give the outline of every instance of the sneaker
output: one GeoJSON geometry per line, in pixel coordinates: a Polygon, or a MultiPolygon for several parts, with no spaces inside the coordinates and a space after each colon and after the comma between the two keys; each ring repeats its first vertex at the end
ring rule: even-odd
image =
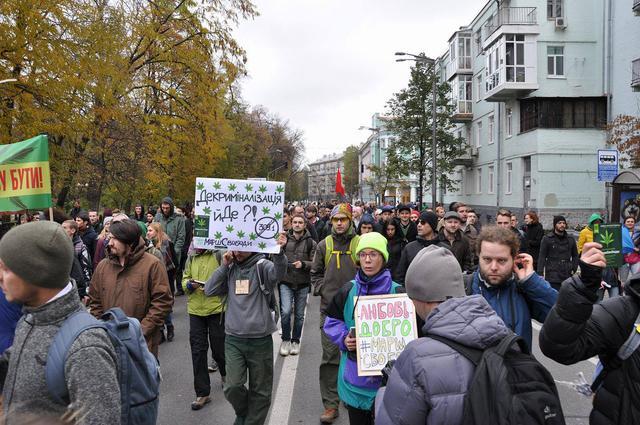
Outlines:
{"type": "Polygon", "coordinates": [[[211,400],[210,396],[206,396],[202,397],[197,397],[196,400],[191,403],[191,409],[194,410],[198,410],[202,409],[205,405],[211,401],[211,400]]]}
{"type": "Polygon", "coordinates": [[[209,373],[213,373],[217,371],[218,371],[219,368],[215,360],[211,360],[211,361],[208,367],[208,371],[209,373]]]}
{"type": "Polygon", "coordinates": [[[289,354],[292,355],[298,355],[300,351],[300,343],[296,342],[292,342],[289,354]]]}
{"type": "Polygon", "coordinates": [[[326,408],[324,412],[320,417],[320,422],[324,424],[332,424],[339,415],[339,413],[338,409],[334,408],[326,408]]]}
{"type": "Polygon", "coordinates": [[[282,341],[279,352],[281,356],[287,356],[290,354],[291,346],[290,341],[282,341]]]}

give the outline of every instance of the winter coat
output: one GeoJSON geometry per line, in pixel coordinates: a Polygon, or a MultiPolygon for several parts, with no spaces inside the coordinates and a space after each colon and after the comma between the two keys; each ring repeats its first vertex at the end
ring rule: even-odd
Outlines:
{"type": "Polygon", "coordinates": [[[519,253],[528,253],[528,244],[525,232],[521,230],[514,227],[511,227],[512,232],[514,232],[520,243],[519,253]]]}
{"type": "MultiPolygon", "coordinates": [[[[417,254],[424,248],[431,245],[443,246],[440,243],[440,239],[436,237],[435,239],[427,240],[419,236],[415,240],[406,245],[402,251],[398,266],[396,268],[392,276],[394,281],[403,284],[409,266],[417,254]]],[[[445,247],[449,248],[449,244],[445,247]]]]}
{"type": "Polygon", "coordinates": [[[326,308],[340,288],[347,282],[351,281],[355,275],[358,268],[355,261],[355,252],[350,252],[351,239],[355,238],[359,238],[355,233],[352,224],[344,234],[336,235],[334,228],[330,236],[333,240],[333,248],[334,252],[341,252],[338,254],[332,254],[326,267],[325,266],[326,238],[320,242],[317,246],[311,269],[311,283],[313,287],[313,294],[321,296],[321,309],[326,308]]]}
{"type": "Polygon", "coordinates": [[[368,278],[360,269],[357,273],[355,279],[347,283],[338,291],[325,311],[326,317],[323,328],[326,335],[341,351],[338,375],[338,393],[341,400],[347,405],[364,410],[371,409],[376,393],[382,382],[381,376],[358,376],[358,371],[356,351],[348,351],[343,341],[349,332],[350,328],[355,326],[354,311],[355,305],[354,298],[371,295],[394,294],[400,286],[392,281],[391,274],[388,269],[384,269],[375,276],[368,278]]]}
{"type": "Polygon", "coordinates": [[[523,226],[523,230],[525,233],[527,244],[528,249],[528,253],[532,256],[534,260],[534,264],[538,263],[539,254],[542,241],[544,234],[544,229],[540,223],[531,223],[533,224],[523,226]]]}
{"type": "Polygon", "coordinates": [[[398,225],[397,228],[402,240],[405,245],[416,240],[417,236],[417,226],[415,222],[409,221],[408,225],[404,228],[400,220],[397,220],[398,225]]]}
{"type": "Polygon", "coordinates": [[[90,282],[93,270],[92,257],[91,257],[87,248],[78,234],[75,234],[72,240],[74,246],[74,250],[83,274],[85,282],[90,282]]]}
{"type": "MultiPolygon", "coordinates": [[[[47,357],[52,341],[66,318],[72,314],[84,309],[77,296],[77,288],[70,285],[61,291],[67,291],[61,296],[39,307],[24,307],[24,313],[17,326],[13,346],[7,350],[0,359],[0,382],[3,386],[3,403],[6,425],[21,424],[27,423],[25,416],[31,415],[60,417],[67,409],[66,403],[59,403],[52,398],[47,388],[45,373],[47,357]]],[[[120,424],[121,407],[117,368],[117,359],[110,338],[103,329],[90,329],[81,333],[72,344],[64,363],[65,381],[69,390],[70,402],[83,412],[77,425],[107,425],[120,424]]]]}
{"type": "Polygon", "coordinates": [[[310,273],[317,244],[308,230],[306,230],[300,239],[296,239],[292,230],[287,231],[287,244],[285,247],[285,254],[288,261],[287,272],[282,282],[294,290],[297,289],[309,287],[310,283],[310,273]],[[291,264],[297,261],[302,261],[302,268],[298,269],[291,264]]]}
{"type": "Polygon", "coordinates": [[[140,321],[142,330],[151,352],[157,355],[157,350],[160,338],[160,333],[166,317],[171,311],[173,300],[169,286],[167,272],[160,260],[151,254],[145,252],[144,242],[141,238],[137,246],[126,259],[123,267],[116,256],[112,256],[100,262],[94,273],[89,290],[91,313],[98,318],[107,310],[113,307],[120,307],[127,316],[134,317],[140,321]]]}
{"type": "MultiPolygon", "coordinates": [[[[228,266],[220,265],[205,284],[205,295],[210,296],[227,296],[227,308],[225,316],[225,334],[240,338],[261,338],[272,334],[277,328],[272,315],[267,297],[260,287],[258,277],[256,273],[259,261],[266,257],[262,254],[254,254],[240,263],[233,263],[228,266]],[[236,283],[243,280],[249,280],[248,294],[236,294],[236,283]]],[[[286,272],[287,257],[283,254],[272,255],[272,261],[266,260],[261,263],[262,276],[264,279],[263,284],[272,294],[277,284],[281,281],[286,272]]]]}
{"type": "Polygon", "coordinates": [[[575,240],[565,232],[560,236],[554,231],[543,238],[538,259],[537,270],[538,274],[545,277],[548,282],[559,283],[568,278],[576,272],[578,265],[579,258],[575,240]]]}
{"type": "MultiPolygon", "coordinates": [[[[605,368],[621,364],[616,353],[633,331],[640,309],[640,280],[631,280],[625,288],[626,295],[606,299],[599,303],[597,293],[602,271],[580,262],[582,277],[574,276],[565,281],[562,286],[556,304],[550,312],[540,333],[539,340],[541,350],[548,357],[563,364],[570,365],[598,355],[605,368]]],[[[640,351],[636,350],[624,363],[622,367],[609,371],[595,395],[589,422],[592,425],[622,425],[640,423],[640,405],[636,402],[640,396],[640,351]]]]}
{"type": "Polygon", "coordinates": [[[329,230],[326,222],[318,218],[317,217],[315,223],[308,223],[308,226],[314,228],[318,239],[314,239],[317,243],[325,238],[330,232],[330,230],[329,230]]]}
{"type": "Polygon", "coordinates": [[[580,231],[578,241],[577,247],[578,253],[581,253],[583,247],[585,243],[588,243],[593,242],[593,230],[591,227],[587,226],[580,231]]]}
{"type": "Polygon", "coordinates": [[[463,272],[468,271],[472,271],[474,267],[474,262],[473,260],[474,256],[471,250],[471,246],[468,239],[464,237],[461,230],[458,230],[455,235],[455,239],[453,243],[450,242],[445,235],[445,229],[443,229],[439,232],[438,236],[440,240],[440,245],[445,246],[451,250],[458,261],[463,272]]]}
{"type": "Polygon", "coordinates": [[[224,297],[218,296],[213,296],[207,297],[204,292],[204,286],[192,287],[188,287],[188,282],[193,279],[205,283],[213,273],[219,266],[219,262],[215,252],[210,250],[206,250],[200,253],[195,252],[188,256],[183,275],[182,286],[183,290],[187,295],[188,304],[187,306],[188,314],[198,316],[207,316],[222,313],[225,309],[225,301],[224,297]]]}
{"type": "Polygon", "coordinates": [[[401,238],[395,237],[392,239],[388,239],[387,248],[389,254],[389,258],[387,262],[386,266],[389,270],[393,276],[399,274],[398,270],[400,266],[400,262],[403,249],[407,244],[401,238]]]}
{"type": "Polygon", "coordinates": [[[19,304],[7,301],[3,291],[0,290],[0,354],[1,354],[12,345],[13,340],[17,323],[22,315],[22,306],[19,304]]]}
{"type": "Polygon", "coordinates": [[[557,299],[557,291],[539,275],[534,272],[523,280],[519,280],[514,276],[502,285],[491,285],[485,282],[477,271],[473,274],[472,287],[472,295],[479,294],[483,296],[504,322],[508,328],[523,338],[530,349],[532,345],[532,331],[531,318],[543,323],[557,299]]]}
{"type": "MultiPolygon", "coordinates": [[[[434,425],[462,425],[464,398],[475,370],[473,364],[461,354],[443,343],[427,337],[411,341],[398,358],[393,368],[386,387],[380,390],[376,399],[376,425],[403,425],[407,424],[434,425]]],[[[427,318],[422,330],[426,334],[432,334],[451,339],[456,342],[477,349],[485,349],[496,344],[510,333],[503,322],[481,296],[472,296],[449,299],[435,308],[427,318]]]]}
{"type": "Polygon", "coordinates": [[[169,198],[164,198],[162,202],[167,203],[171,206],[169,215],[168,217],[164,216],[162,212],[157,213],[154,219],[155,222],[159,222],[162,226],[164,231],[174,244],[174,248],[176,255],[176,264],[179,265],[183,248],[186,239],[185,218],[175,213],[173,201],[169,198]]]}
{"type": "Polygon", "coordinates": [[[95,254],[96,244],[98,237],[98,235],[92,227],[88,226],[84,233],[80,234],[80,238],[81,238],[88,251],[91,260],[93,260],[95,254]]]}
{"type": "Polygon", "coordinates": [[[74,257],[70,274],[70,278],[74,280],[76,287],[78,291],[79,298],[82,299],[87,295],[87,284],[88,282],[83,271],[78,258],[74,257]]]}

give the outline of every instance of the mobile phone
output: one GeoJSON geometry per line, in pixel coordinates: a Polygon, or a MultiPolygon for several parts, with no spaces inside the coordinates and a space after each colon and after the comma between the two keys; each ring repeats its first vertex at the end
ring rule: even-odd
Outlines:
{"type": "Polygon", "coordinates": [[[355,333],[356,329],[355,327],[350,327],[349,334],[347,335],[351,338],[354,338],[355,337],[355,333]]]}
{"type": "Polygon", "coordinates": [[[201,286],[204,286],[205,284],[205,282],[193,279],[192,280],[193,282],[201,286]]]}

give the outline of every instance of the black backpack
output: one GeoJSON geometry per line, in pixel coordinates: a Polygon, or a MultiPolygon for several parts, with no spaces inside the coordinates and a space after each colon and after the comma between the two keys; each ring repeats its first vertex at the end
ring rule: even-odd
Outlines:
{"type": "Polygon", "coordinates": [[[463,425],[564,425],[565,421],[554,379],[544,366],[540,364],[530,352],[523,339],[512,333],[499,343],[484,350],[474,349],[437,335],[427,336],[447,345],[471,361],[476,367],[464,403],[463,425]],[[514,348],[514,344],[519,345],[519,350],[514,348]]]}

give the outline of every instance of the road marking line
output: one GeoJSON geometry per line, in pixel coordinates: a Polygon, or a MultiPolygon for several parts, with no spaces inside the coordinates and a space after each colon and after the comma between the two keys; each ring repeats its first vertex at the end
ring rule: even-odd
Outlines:
{"type": "MultiPolygon", "coordinates": [[[[301,352],[297,355],[284,357],[279,378],[276,384],[276,391],[272,401],[270,415],[267,421],[268,424],[285,425],[289,423],[289,419],[299,359],[301,352]]],[[[304,320],[306,320],[307,308],[308,307],[309,295],[307,295],[307,301],[305,305],[304,320]]],[[[301,341],[303,341],[304,326],[301,335],[301,341]]],[[[276,356],[280,357],[279,352],[279,343],[276,356]]],[[[274,365],[276,357],[274,357],[274,365]]]]}
{"type": "MultiPolygon", "coordinates": [[[[542,328],[542,326],[532,320],[531,324],[534,329],[539,332],[542,328]]],[[[593,357],[586,360],[595,365],[597,365],[599,361],[600,360],[596,357],[593,357]]]]}

